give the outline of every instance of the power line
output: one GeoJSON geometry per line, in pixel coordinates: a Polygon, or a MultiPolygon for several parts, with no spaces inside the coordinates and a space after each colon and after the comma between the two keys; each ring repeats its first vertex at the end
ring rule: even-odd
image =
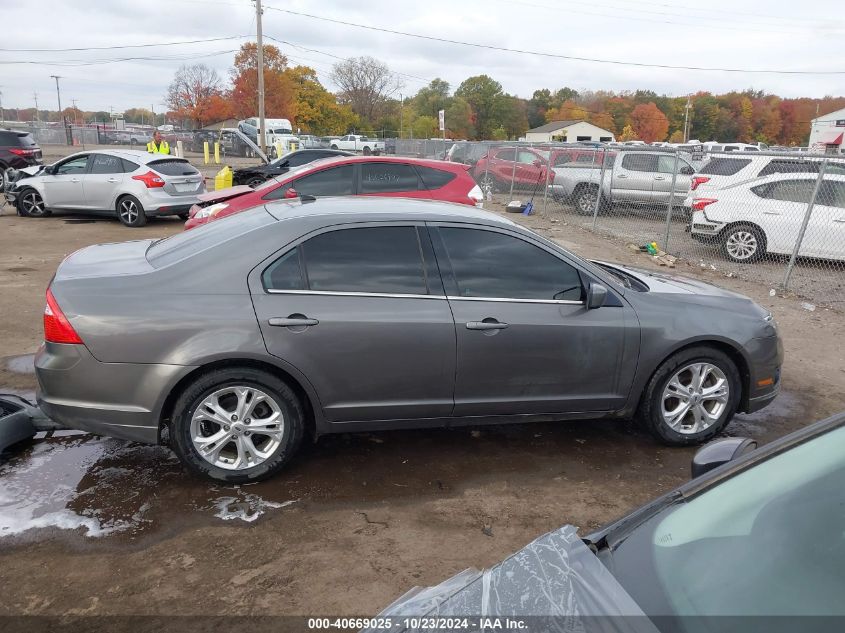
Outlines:
{"type": "Polygon", "coordinates": [[[827,71],[724,68],[646,63],[584,57],[551,53],[468,42],[377,27],[339,20],[265,5],[267,9],[307,18],[379,32],[437,42],[459,45],[476,48],[543,57],[585,62],[635,67],[698,71],[758,74],[798,75],[845,75],[845,70],[827,71]]]}
{"type": "Polygon", "coordinates": [[[240,39],[248,36],[239,35],[232,36],[192,40],[158,43],[151,43],[127,45],[122,45],[95,47],[61,48],[43,49],[9,48],[0,48],[0,52],[71,52],[121,49],[184,45],[240,39]]]}
{"type": "Polygon", "coordinates": [[[238,49],[231,49],[209,53],[165,56],[143,56],[112,58],[105,58],[90,60],[61,60],[39,61],[30,60],[0,61],[0,65],[29,65],[60,66],[71,67],[101,65],[113,63],[120,63],[134,61],[184,61],[217,56],[227,54],[236,53],[238,49]]]}

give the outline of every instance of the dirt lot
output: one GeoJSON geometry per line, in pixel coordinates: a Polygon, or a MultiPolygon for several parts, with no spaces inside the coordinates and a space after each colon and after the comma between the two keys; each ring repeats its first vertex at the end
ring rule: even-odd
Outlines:
{"type": "MultiPolygon", "coordinates": [[[[4,589],[0,615],[214,614],[374,614],[412,586],[434,584],[465,568],[490,565],[544,532],[568,523],[590,530],[686,480],[693,450],[663,448],[625,422],[583,422],[333,436],[306,447],[288,470],[271,481],[234,489],[191,479],[166,449],[69,434],[27,446],[0,465],[0,584],[4,589]]],[[[167,235],[182,229],[178,221],[158,220],[133,231],[110,219],[78,224],[69,216],[34,219],[19,218],[6,206],[0,213],[0,391],[32,392],[35,384],[26,357],[40,344],[44,289],[63,256],[91,243],[167,235]]],[[[727,432],[753,436],[764,442],[845,408],[844,314],[827,309],[805,310],[796,298],[769,295],[769,287],[702,269],[696,264],[679,264],[678,271],[748,294],[775,313],[785,341],[784,392],[770,408],[752,416],[739,416],[727,432]]],[[[515,217],[583,256],[651,266],[646,257],[558,218],[515,217]]]]}

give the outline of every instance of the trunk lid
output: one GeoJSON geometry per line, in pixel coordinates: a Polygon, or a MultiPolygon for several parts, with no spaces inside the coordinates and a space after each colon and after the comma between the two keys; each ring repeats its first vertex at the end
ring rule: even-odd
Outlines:
{"type": "Polygon", "coordinates": [[[60,264],[54,277],[54,281],[60,281],[98,277],[142,274],[154,270],[145,257],[147,249],[155,241],[150,239],[126,242],[101,244],[89,246],[72,253],[60,264]]]}

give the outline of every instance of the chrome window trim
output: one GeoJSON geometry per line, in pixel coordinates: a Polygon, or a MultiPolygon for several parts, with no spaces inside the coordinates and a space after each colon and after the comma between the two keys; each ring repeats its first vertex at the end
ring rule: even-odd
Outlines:
{"type": "Polygon", "coordinates": [[[310,295],[325,296],[371,297],[388,298],[404,298],[427,299],[446,299],[445,295],[402,294],[404,293],[377,293],[350,291],[325,291],[303,290],[292,290],[266,289],[266,293],[275,294],[310,295]]]}
{"type": "Polygon", "coordinates": [[[445,297],[451,301],[476,301],[499,302],[522,303],[549,304],[576,305],[585,305],[585,301],[561,300],[533,299],[505,298],[483,297],[450,296],[445,297]]]}
{"type": "Polygon", "coordinates": [[[401,298],[426,299],[435,299],[455,301],[477,301],[523,303],[572,305],[585,305],[585,301],[561,300],[528,299],[482,297],[470,297],[392,293],[377,293],[346,291],[283,290],[277,289],[266,289],[266,293],[273,294],[308,295],[354,297],[401,298]]]}

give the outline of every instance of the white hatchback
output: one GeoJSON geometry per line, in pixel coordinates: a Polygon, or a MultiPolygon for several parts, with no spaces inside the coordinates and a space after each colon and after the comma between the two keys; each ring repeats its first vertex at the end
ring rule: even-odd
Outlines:
{"type": "MultiPolygon", "coordinates": [[[[708,191],[695,196],[691,203],[692,210],[691,237],[703,242],[718,245],[729,260],[741,263],[757,261],[767,254],[792,254],[799,236],[802,224],[819,175],[808,173],[790,173],[769,175],[717,190],[708,191]]],[[[826,175],[820,187],[798,252],[800,256],[839,260],[845,260],[845,174],[826,175]]]]}

